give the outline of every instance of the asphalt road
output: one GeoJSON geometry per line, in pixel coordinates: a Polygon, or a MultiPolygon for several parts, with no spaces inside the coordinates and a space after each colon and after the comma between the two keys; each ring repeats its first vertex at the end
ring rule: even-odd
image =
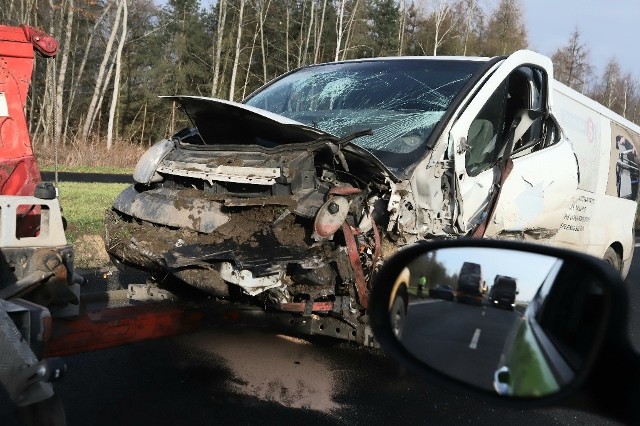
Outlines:
{"type": "MultiPolygon", "coordinates": [[[[129,174],[111,174],[95,173],[73,172],[58,172],[58,180],[64,182],[102,183],[133,183],[133,177],[129,174]]],[[[51,182],[55,180],[55,172],[47,172],[43,171],[41,174],[42,180],[51,182]]]]}
{"type": "Polygon", "coordinates": [[[487,306],[478,306],[440,300],[428,299],[427,300],[411,303],[403,332],[402,342],[412,354],[429,365],[449,375],[474,384],[489,391],[493,390],[493,375],[499,363],[506,339],[516,320],[521,317],[521,313],[487,306]],[[425,342],[437,342],[437,345],[425,345],[425,342]]]}
{"type": "MultiPolygon", "coordinates": [[[[407,372],[378,350],[359,348],[347,343],[324,339],[308,339],[237,326],[204,330],[193,334],[67,357],[68,375],[55,387],[64,402],[69,425],[207,425],[216,424],[277,425],[288,424],[359,425],[371,424],[486,425],[614,425],[618,423],[578,411],[562,408],[518,410],[480,400],[437,386],[407,372]]],[[[640,348],[640,252],[638,251],[627,281],[630,289],[630,336],[636,348],[640,348]]],[[[0,424],[8,426],[18,424],[4,394],[0,396],[0,424]]]]}

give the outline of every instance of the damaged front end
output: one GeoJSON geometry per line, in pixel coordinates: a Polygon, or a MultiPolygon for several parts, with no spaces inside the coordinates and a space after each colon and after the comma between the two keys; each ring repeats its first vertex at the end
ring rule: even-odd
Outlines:
{"type": "Polygon", "coordinates": [[[399,180],[375,157],[362,148],[349,144],[349,139],[371,133],[365,131],[340,139],[309,127],[241,105],[201,98],[178,98],[199,124],[196,129],[186,130],[155,145],[140,161],[133,176],[137,182],[119,195],[105,218],[106,249],[115,260],[150,271],[162,280],[168,277],[174,278],[211,296],[233,302],[254,304],[268,312],[292,314],[308,326],[306,332],[341,337],[367,344],[370,337],[366,312],[371,278],[383,256],[408,241],[402,234],[403,227],[417,229],[410,184],[399,180]],[[233,136],[217,128],[214,136],[197,112],[216,110],[218,122],[239,121],[233,136]],[[231,141],[219,144],[203,143],[214,138],[231,141]]]}

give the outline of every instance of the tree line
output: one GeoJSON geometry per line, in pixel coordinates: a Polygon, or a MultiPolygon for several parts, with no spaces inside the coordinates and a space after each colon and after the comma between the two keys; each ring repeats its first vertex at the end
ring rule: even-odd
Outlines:
{"type": "MultiPolygon", "coordinates": [[[[200,95],[239,101],[273,78],[301,66],[338,60],[391,55],[451,55],[484,56],[505,55],[528,46],[527,31],[520,0],[499,0],[492,9],[483,8],[478,0],[432,0],[427,3],[404,0],[216,0],[210,5],[197,0],[87,0],[9,0],[9,6],[0,8],[0,22],[10,25],[25,24],[42,28],[60,42],[60,52],[55,60],[37,60],[28,106],[29,124],[34,146],[45,146],[53,142],[64,144],[97,144],[110,149],[114,143],[123,142],[147,145],[171,133],[183,124],[174,104],[162,99],[157,95],[200,95]]],[[[640,93],[637,82],[613,57],[600,77],[594,74],[587,46],[576,29],[553,56],[556,78],[595,99],[634,122],[640,122],[640,93]]]]}
{"type": "Polygon", "coordinates": [[[421,277],[426,277],[426,282],[425,292],[439,285],[449,285],[452,289],[457,290],[458,286],[459,271],[448,271],[446,267],[437,257],[438,251],[432,251],[424,254],[411,262],[408,266],[410,273],[410,278],[409,287],[416,288],[421,277]]]}

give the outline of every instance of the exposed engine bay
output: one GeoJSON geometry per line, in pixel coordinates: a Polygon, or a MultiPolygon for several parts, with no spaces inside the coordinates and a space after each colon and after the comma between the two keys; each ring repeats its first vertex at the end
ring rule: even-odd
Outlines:
{"type": "MultiPolygon", "coordinates": [[[[269,310],[333,315],[352,323],[365,321],[371,278],[382,259],[399,246],[415,240],[418,221],[408,182],[401,182],[371,154],[348,142],[359,134],[340,139],[296,123],[282,123],[245,111],[244,121],[251,121],[251,117],[264,121],[244,127],[257,134],[239,136],[261,142],[249,144],[208,145],[203,143],[203,134],[195,129],[183,130],[172,139],[163,140],[149,151],[157,151],[142,159],[134,177],[138,183],[123,191],[106,214],[106,249],[115,260],[142,268],[162,277],[168,275],[217,298],[255,304],[269,310]],[[269,148],[269,137],[291,138],[297,141],[269,148]],[[143,170],[144,164],[154,164],[151,168],[143,170]]],[[[228,105],[229,116],[239,107],[228,105]]]]}

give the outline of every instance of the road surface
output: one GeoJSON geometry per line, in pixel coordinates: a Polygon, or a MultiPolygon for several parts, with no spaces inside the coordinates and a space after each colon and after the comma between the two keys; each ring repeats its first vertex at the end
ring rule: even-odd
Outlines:
{"type": "MultiPolygon", "coordinates": [[[[67,357],[68,375],[55,388],[65,403],[69,425],[209,425],[213,424],[278,425],[286,424],[331,425],[410,424],[447,425],[614,425],[618,423],[578,411],[561,408],[518,410],[484,402],[434,385],[405,371],[378,350],[359,348],[350,344],[328,339],[308,339],[237,326],[204,330],[193,334],[67,357]]],[[[636,348],[640,348],[640,252],[638,250],[627,281],[630,289],[630,336],[636,348]]],[[[17,425],[16,419],[5,395],[0,393],[0,419],[3,426],[17,425]]]]}
{"type": "Polygon", "coordinates": [[[428,299],[410,304],[402,339],[403,344],[414,355],[429,365],[449,375],[474,384],[479,387],[493,391],[493,375],[499,363],[506,339],[516,320],[522,316],[520,312],[494,308],[486,305],[478,306],[435,299],[428,299]],[[438,345],[425,345],[425,342],[438,342],[438,345]]]}

